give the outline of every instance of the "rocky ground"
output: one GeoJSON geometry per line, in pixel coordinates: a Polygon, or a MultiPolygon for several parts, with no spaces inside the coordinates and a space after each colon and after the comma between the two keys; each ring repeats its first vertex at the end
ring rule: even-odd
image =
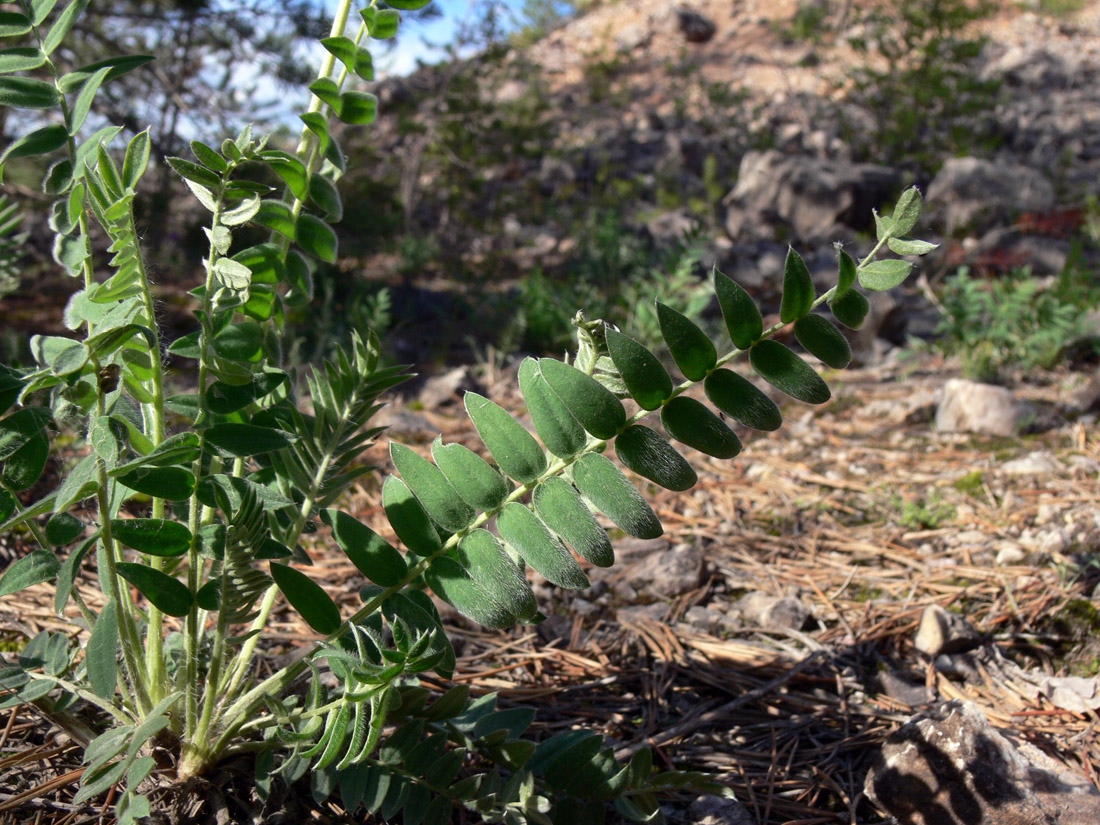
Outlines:
{"type": "MultiPolygon", "coordinates": [[[[544,730],[594,724],[620,743],[620,756],[648,742],[668,764],[713,770],[736,791],[738,802],[670,800],[673,821],[722,825],[741,823],[903,823],[1094,823],[1100,819],[1100,743],[1094,723],[1100,704],[1096,548],[1100,538],[1100,443],[1077,375],[1063,374],[1002,397],[1002,413],[1019,421],[1047,421],[1041,432],[1022,436],[943,431],[933,426],[937,415],[965,416],[974,397],[941,361],[895,359],[890,364],[835,376],[833,401],[815,409],[783,402],[786,425],[776,434],[745,434],[745,452],[728,463],[690,454],[702,481],[687,495],[647,490],[668,532],[660,541],[616,540],[617,565],[591,571],[593,588],[572,594],[535,582],[547,621],[535,629],[486,633],[451,612],[449,619],[461,658],[456,678],[478,692],[497,691],[505,703],[537,706],[544,730]]],[[[65,816],[80,753],[43,729],[26,711],[9,711],[0,760],[0,809],[65,816]]],[[[433,405],[397,403],[385,413],[393,438],[424,449],[439,434],[476,448],[478,437],[461,411],[461,390],[479,388],[521,410],[508,365],[493,372],[459,370],[433,380],[417,394],[433,405]]],[[[32,634],[56,626],[50,593],[37,587],[3,609],[7,631],[32,634]]],[[[315,573],[337,600],[351,604],[360,582],[347,560],[317,544],[315,573]]],[[[272,655],[290,651],[311,633],[289,611],[274,623],[272,655]]],[[[374,482],[359,487],[348,507],[385,530],[374,482]]],[[[227,802],[228,821],[245,821],[248,799],[227,802]]],[[[343,821],[332,805],[300,815],[343,821]]],[[[250,821],[276,822],[257,805],[250,821]]],[[[99,596],[89,580],[84,597],[94,604],[99,596]]],[[[312,809],[307,790],[296,805],[312,809]]]]}

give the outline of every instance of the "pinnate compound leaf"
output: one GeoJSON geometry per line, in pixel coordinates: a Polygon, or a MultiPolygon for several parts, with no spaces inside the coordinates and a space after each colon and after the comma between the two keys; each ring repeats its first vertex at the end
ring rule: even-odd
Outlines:
{"type": "Polygon", "coordinates": [[[747,350],[763,333],[763,320],[757,305],[741,286],[715,268],[713,273],[715,290],[727,329],[734,345],[741,350],[747,350]]]}
{"type": "Polygon", "coordinates": [[[113,697],[117,681],[117,658],[118,634],[117,603],[112,599],[107,602],[97,618],[85,649],[85,661],[89,685],[93,693],[102,698],[109,699],[113,697]]]}
{"type": "Polygon", "coordinates": [[[259,454],[277,451],[289,447],[297,440],[297,436],[276,429],[248,424],[230,422],[213,425],[205,431],[206,440],[210,444],[232,455],[246,458],[259,454]]]}
{"type": "Polygon", "coordinates": [[[534,358],[526,358],[521,364],[518,373],[519,384],[537,433],[551,453],[562,458],[570,458],[582,450],[586,441],[584,429],[559,397],[552,391],[539,370],[538,363],[534,358]]]}
{"type": "Polygon", "coordinates": [[[298,219],[296,226],[296,237],[298,245],[307,253],[328,263],[335,263],[337,256],[337,238],[333,228],[316,216],[305,214],[301,214],[298,219]]]}
{"type": "Polygon", "coordinates": [[[869,302],[863,294],[856,289],[851,289],[842,296],[829,302],[830,309],[836,319],[845,326],[851,329],[859,329],[868,315],[870,308],[869,302]]]}
{"type": "MultiPolygon", "coordinates": [[[[918,188],[914,186],[905,191],[898,200],[892,216],[893,224],[893,234],[897,236],[907,235],[915,226],[919,218],[922,208],[922,196],[918,188]]],[[[904,253],[908,254],[923,254],[921,253],[904,253]]]]}
{"type": "Polygon", "coordinates": [[[39,583],[53,580],[59,574],[60,564],[54,554],[48,550],[38,549],[19,559],[9,566],[0,578],[0,597],[7,596],[39,583]]]}
{"type": "Polygon", "coordinates": [[[331,634],[339,628],[341,621],[338,607],[324,590],[305,574],[289,566],[270,561],[270,569],[272,577],[289,602],[299,613],[311,628],[322,634],[331,634]]]}
{"type": "Polygon", "coordinates": [[[182,501],[188,499],[194,491],[195,479],[191,472],[181,467],[141,467],[117,476],[117,480],[130,489],[157,498],[173,501],[182,501]]]}
{"type": "Polygon", "coordinates": [[[435,526],[422,506],[405,483],[395,476],[389,476],[383,484],[382,495],[383,505],[387,518],[401,542],[410,550],[420,556],[430,556],[438,552],[442,546],[440,536],[435,526]]]}
{"type": "Polygon", "coordinates": [[[599,567],[610,567],[614,561],[613,547],[608,536],[591,511],[586,507],[577,491],[570,483],[559,477],[551,477],[540,484],[535,490],[533,496],[533,506],[536,513],[552,532],[568,544],[583,558],[599,567]]]}
{"type": "Polygon", "coordinates": [[[604,456],[594,453],[585,454],[574,466],[573,479],[576,487],[594,508],[603,513],[619,527],[629,534],[638,538],[649,539],[661,537],[663,528],[658,518],[649,505],[626,477],[604,456]]]}
{"type": "Polygon", "coordinates": [[[622,432],[615,440],[616,455],[627,468],[669,490],[684,491],[694,486],[699,479],[691,466],[665,439],[649,428],[635,424],[622,432]]]}
{"type": "Polygon", "coordinates": [[[477,529],[468,534],[459,544],[457,551],[458,560],[474,580],[510,612],[521,619],[531,618],[537,611],[538,607],[532,590],[522,570],[509,558],[496,538],[485,529],[477,529]]]}
{"type": "Polygon", "coordinates": [[[673,393],[673,384],[667,371],[657,358],[638,342],[614,329],[607,326],[605,335],[610,355],[632,397],[643,410],[655,410],[673,393]]]}
{"type": "Polygon", "coordinates": [[[358,570],[371,581],[383,587],[397,586],[407,572],[407,565],[399,552],[369,527],[348,514],[334,509],[327,509],[321,512],[321,520],[332,529],[333,537],[358,570]]]}
{"type": "Polygon", "coordinates": [[[133,519],[110,519],[112,537],[125,546],[146,554],[165,557],[179,556],[187,552],[192,536],[187,527],[180,523],[164,519],[150,518],[137,518],[133,519]]]}
{"type": "Polygon", "coordinates": [[[424,579],[435,593],[464,615],[483,626],[495,629],[507,629],[515,624],[516,618],[508,609],[489,594],[476,582],[470,576],[457,561],[445,556],[433,560],[424,574],[424,579]]]}
{"type": "Polygon", "coordinates": [[[805,403],[816,404],[826,403],[831,397],[831,393],[826,383],[809,365],[783,344],[772,340],[764,340],[757,343],[750,352],[750,361],[753,367],[766,381],[787,394],[805,403]]]}
{"type": "Polygon", "coordinates": [[[806,350],[827,365],[835,369],[843,369],[851,362],[852,352],[846,338],[830,321],[819,315],[810,315],[796,322],[794,326],[795,337],[806,350]]]}
{"type": "Polygon", "coordinates": [[[782,416],[776,404],[764,393],[748,380],[730,370],[722,369],[714,372],[707,378],[704,386],[707,397],[719,410],[745,426],[762,431],[775,431],[782,425],[782,416]]]}
{"type": "Polygon", "coordinates": [[[783,291],[781,300],[780,317],[782,323],[789,323],[810,314],[815,295],[812,278],[803,259],[793,248],[789,246],[784,269],[783,291]]]}
{"type": "Polygon", "coordinates": [[[872,262],[861,268],[858,273],[859,282],[864,288],[874,291],[886,291],[899,285],[907,278],[912,269],[912,262],[895,259],[885,259],[872,262]]]}
{"type": "Polygon", "coordinates": [[[191,592],[185,584],[166,573],[143,564],[120,562],[117,565],[118,574],[129,582],[163,613],[170,616],[179,617],[186,616],[195,602],[191,592]]]}
{"type": "Polygon", "coordinates": [[[574,367],[551,358],[543,358],[538,361],[539,371],[552,392],[559,398],[585,430],[597,438],[612,439],[626,423],[626,415],[622,403],[606,388],[595,379],[574,367]]]}
{"type": "Polygon", "coordinates": [[[523,483],[532,481],[547,469],[546,456],[536,440],[505,410],[485,397],[468,391],[464,397],[465,408],[486,447],[501,469],[506,475],[523,483]]]}
{"type": "Polygon", "coordinates": [[[502,509],[497,519],[498,532],[505,543],[514,550],[533,568],[554,584],[567,589],[580,589],[588,586],[589,582],[576,560],[547,527],[529,508],[517,502],[511,502],[502,509]]]}
{"type": "Polygon", "coordinates": [[[686,316],[658,301],[656,305],[658,320],[662,335],[671,354],[678,367],[686,378],[692,381],[702,380],[709,371],[714,368],[717,362],[717,355],[714,345],[702,330],[686,316]]]}
{"type": "Polygon", "coordinates": [[[462,499],[471,506],[483,510],[491,510],[502,504],[509,492],[508,485],[500,473],[475,453],[461,444],[445,444],[438,437],[432,444],[432,455],[437,465],[462,499]]]}
{"type": "Polygon", "coordinates": [[[420,501],[431,518],[445,529],[454,532],[464,529],[475,516],[475,512],[459,495],[441,470],[406,446],[391,441],[390,454],[394,465],[406,483],[420,501]]]}
{"type": "Polygon", "coordinates": [[[710,456],[721,459],[730,459],[739,454],[742,448],[741,441],[733,431],[704,405],[695,399],[679,395],[666,404],[661,413],[662,424],[672,438],[710,456]]]}

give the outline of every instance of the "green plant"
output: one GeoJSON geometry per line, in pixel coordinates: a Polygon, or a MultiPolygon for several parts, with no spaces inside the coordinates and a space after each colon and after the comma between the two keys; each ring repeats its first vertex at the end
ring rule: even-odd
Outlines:
{"type": "Polygon", "coordinates": [[[1045,284],[1024,269],[1000,278],[982,279],[973,277],[968,268],[964,267],[945,281],[939,295],[943,312],[936,345],[946,354],[960,356],[965,374],[974,380],[998,381],[1006,369],[1016,367],[1050,369],[1068,344],[1090,332],[1086,317],[1096,292],[1082,289],[1074,273],[1069,270],[1051,284],[1045,284]]]}
{"type": "Polygon", "coordinates": [[[71,634],[44,630],[0,674],[8,704],[30,702],[86,748],[78,805],[117,787],[113,803],[120,823],[135,822],[151,812],[141,785],[166,753],[179,780],[196,776],[227,756],[253,754],[258,793],[269,794],[273,778],[294,782],[308,774],[317,800],[339,794],[345,809],[418,822],[447,823],[457,806],[490,823],[603,822],[605,801],[634,822],[657,820],[659,794],[684,789],[726,792],[699,773],[655,772],[647,749],[620,766],[595,731],[572,730],[537,743],[522,737],[534,715],[530,709],[497,710],[495,696],[472,698],[462,685],[434,698],[418,674],[451,678],[456,658],[428,590],[490,629],[540,621],[526,565],[561,587],[584,588],[589,579],[565,543],[594,565],[612,564],[612,545],[594,510],[635,536],[657,537],[662,525],[635,487],[603,454],[612,443],[622,464],[644,478],[679,491],[694,485],[696,473],[663,436],[639,423],[657,411],[672,438],[722,459],[738,454],[741,442],[719,417],[683,392],[701,381],[713,406],[744,424],[769,431],[781,425],[780,411],[768,397],[724,365],[743,354],[762,377],[797,399],[816,404],[829,399],[829,388],[807,364],[771,336],[789,323],[805,348],[838,369],[851,357],[844,337],[814,309],[827,303],[841,322],[858,327],[868,308],[858,288],[889,289],[906,279],[911,263],[877,256],[885,246],[901,256],[929,251],[931,245],[905,238],[920,214],[920,193],[906,191],[891,218],[879,217],[879,242],[860,263],[840,250],[838,285],[818,297],[804,262],[792,249],[786,263],[780,322],[767,329],[749,295],[718,272],[713,282],[734,347],[723,355],[690,319],[658,303],[660,334],[686,380],[678,385],[648,349],[602,322],[577,318],[578,350],[570,362],[528,358],[518,377],[540,444],[513,416],[483,396],[468,393],[465,406],[496,467],[460,444],[432,443],[432,462],[399,443],[389,445],[396,472],[381,487],[382,508],[405,553],[336,505],[346,488],[372,470],[357,458],[381,430],[370,425],[382,393],[407,378],[403,367],[381,367],[378,336],[368,331],[305,378],[303,390],[280,365],[284,308],[310,302],[314,260],[334,262],[341,201],[335,184],[345,160],[328,125],[331,114],[352,126],[374,119],[375,98],[343,86],[370,61],[366,42],[395,34],[401,8],[417,8],[423,0],[394,0],[362,10],[354,38],[344,36],[352,6],[340,2],[297,151],[276,150],[248,129],[217,147],[192,142],[194,160],[167,158],[210,215],[204,284],[193,290],[199,327],[168,350],[198,367],[196,391],[168,397],[155,304],[132,214],[133,194],[151,155],[148,131],[133,136],[118,160],[110,147],[120,128],[81,132],[99,86],[146,61],[128,56],[64,73],[55,51],[88,2],[77,0],[55,15],[51,0],[30,0],[3,15],[3,37],[32,39],[0,53],[0,102],[14,108],[54,110],[59,119],[15,141],[4,156],[56,155],[44,187],[58,198],[52,214],[57,262],[83,284],[64,314],[73,337],[35,336],[36,369],[0,371],[0,532],[25,527],[39,544],[0,577],[0,597],[50,581],[59,614],[72,602],[77,612],[71,634]],[[348,617],[299,565],[310,562],[301,538],[321,528],[365,577],[360,607],[348,617]],[[273,609],[281,597],[323,638],[290,665],[261,670],[255,666],[273,609]],[[16,496],[39,480],[59,426],[75,427],[85,452],[54,491],[24,507],[16,496]],[[93,560],[105,606],[94,612],[74,584],[93,560]],[[240,227],[250,222],[272,230],[268,243],[244,246],[240,227]],[[108,263],[92,253],[93,220],[110,241],[108,263]],[[282,198],[256,179],[269,171],[287,183],[282,198]]]}
{"type": "Polygon", "coordinates": [[[982,78],[975,67],[986,39],[973,32],[973,24],[991,12],[995,5],[987,0],[891,0],[882,4],[869,4],[862,15],[863,34],[848,41],[856,51],[874,56],[850,72],[851,98],[871,109],[878,128],[872,133],[851,136],[880,162],[914,164],[925,172],[936,169],[945,155],[966,154],[995,147],[997,137],[983,113],[991,112],[999,89],[998,81],[982,78]]]}

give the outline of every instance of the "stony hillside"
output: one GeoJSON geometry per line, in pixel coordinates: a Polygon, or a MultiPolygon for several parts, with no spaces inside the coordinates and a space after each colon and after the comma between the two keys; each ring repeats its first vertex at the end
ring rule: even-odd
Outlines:
{"type": "MultiPolygon", "coordinates": [[[[1100,2],[1082,3],[1055,16],[1007,3],[997,15],[940,34],[981,51],[943,66],[928,58],[926,33],[899,63],[883,58],[908,32],[894,20],[880,27],[863,4],[701,0],[678,7],[652,0],[625,0],[597,7],[526,49],[497,48],[463,63],[428,68],[381,86],[382,116],[366,138],[349,138],[349,152],[372,158],[346,185],[362,197],[344,247],[355,260],[346,268],[371,278],[418,286],[437,296],[413,292],[419,306],[459,285],[495,294],[536,269],[549,275],[565,300],[575,297],[565,286],[591,276],[591,258],[604,255],[601,222],[653,253],[676,248],[686,235],[699,251],[697,274],[716,264],[765,299],[774,294],[785,246],[795,244],[822,275],[836,265],[832,241],[852,242],[871,229],[871,208],[887,206],[906,183],[924,186],[931,209],[926,227],[945,243],[922,267],[930,278],[966,263],[995,272],[1028,265],[1038,276],[1058,273],[1066,263],[1100,167],[1100,2]],[[893,66],[894,86],[866,86],[893,66]],[[379,239],[393,230],[403,237],[399,245],[379,239]]],[[[878,306],[882,332],[896,343],[932,332],[936,314],[916,295],[903,306],[878,306]]]]}

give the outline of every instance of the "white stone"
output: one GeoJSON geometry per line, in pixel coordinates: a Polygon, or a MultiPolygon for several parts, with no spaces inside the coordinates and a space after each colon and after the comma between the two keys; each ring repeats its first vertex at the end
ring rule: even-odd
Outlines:
{"type": "Polygon", "coordinates": [[[1019,428],[1021,413],[1020,404],[1010,391],[1005,388],[961,379],[951,379],[946,383],[942,399],[936,413],[935,426],[941,432],[971,432],[1002,436],[1014,436],[1019,428]]]}
{"type": "Polygon", "coordinates": [[[1033,451],[1023,457],[1004,463],[1001,468],[1003,472],[1016,475],[1050,475],[1059,473],[1062,469],[1062,464],[1048,451],[1033,451]]]}

